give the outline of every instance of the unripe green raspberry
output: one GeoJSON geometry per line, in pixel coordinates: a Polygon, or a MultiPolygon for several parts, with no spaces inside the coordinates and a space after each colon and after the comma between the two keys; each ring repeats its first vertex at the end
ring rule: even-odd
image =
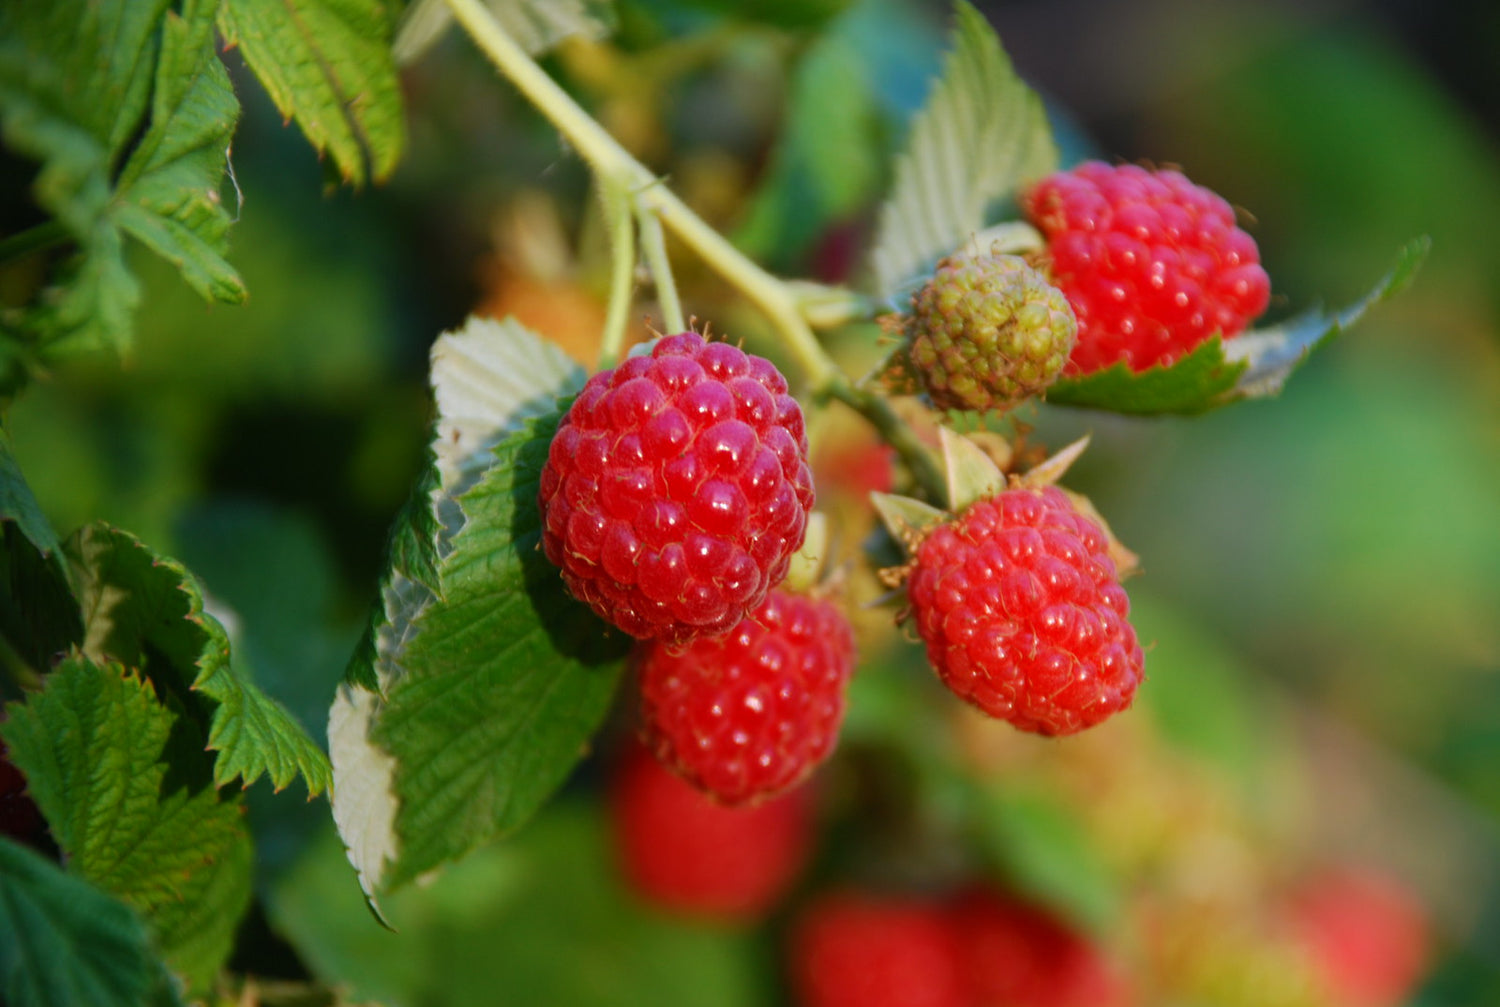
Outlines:
{"type": "Polygon", "coordinates": [[[932,280],[913,298],[913,309],[907,323],[910,361],[936,406],[986,412],[1006,409],[1023,399],[1040,393],[1059,375],[1073,348],[1077,330],[1076,317],[1065,296],[1019,256],[986,254],[950,257],[941,262],[932,280]]]}

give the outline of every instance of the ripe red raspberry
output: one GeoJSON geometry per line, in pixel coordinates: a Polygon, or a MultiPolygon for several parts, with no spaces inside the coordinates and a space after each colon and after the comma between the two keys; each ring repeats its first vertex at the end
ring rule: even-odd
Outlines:
{"type": "Polygon", "coordinates": [[[737,805],[775,794],[802,781],[833,749],[844,712],[844,694],[855,660],[855,641],[848,620],[834,603],[773,590],[759,607],[724,636],[699,639],[681,649],[658,643],[643,644],[637,655],[645,742],[659,760],[698,788],[726,805],[737,805]]]}
{"type": "Polygon", "coordinates": [[[541,477],[540,496],[545,554],[561,571],[569,590],[601,616],[634,637],[678,642],[727,632],[785,576],[789,559],[802,543],[813,496],[803,416],[784,379],[771,363],[724,343],[708,343],[695,332],[660,339],[650,355],[633,358],[591,377],[560,423],[541,477]]]}
{"type": "Polygon", "coordinates": [[[915,900],[884,898],[857,892],[840,892],[822,896],[802,913],[792,929],[790,948],[790,980],[799,1007],[968,1007],[961,978],[957,935],[940,907],[915,900]]]}
{"type": "Polygon", "coordinates": [[[732,922],[757,921],[779,901],[804,865],[812,844],[810,795],[800,789],[749,808],[725,808],[715,803],[657,763],[646,751],[636,748],[626,755],[613,780],[610,796],[612,833],[623,873],[641,896],[667,909],[732,922]]]}
{"type": "Polygon", "coordinates": [[[1134,993],[1124,973],[1089,941],[1043,910],[983,889],[971,889],[956,899],[950,911],[958,935],[963,973],[972,1007],[1127,1007],[1134,1002],[1134,993]]]}
{"type": "Polygon", "coordinates": [[[1217,332],[1225,339],[1235,336],[1266,309],[1271,287],[1253,238],[1236,226],[1234,211],[1224,199],[1173,170],[1151,171],[1135,165],[1112,166],[1094,160],[1045,178],[1022,196],[1023,209],[1048,240],[1052,280],[1064,291],[1078,318],[1078,337],[1066,373],[1083,375],[1122,362],[1136,372],[1173,362],[1217,332]]]}
{"type": "Polygon", "coordinates": [[[1311,953],[1331,1000],[1338,1007],[1395,1007],[1408,1001],[1428,965],[1430,940],[1426,914],[1411,893],[1393,879],[1368,870],[1343,869],[1331,871],[1310,881],[1294,895],[1291,908],[1292,924],[1311,953]]]}
{"type": "Polygon", "coordinates": [[[1060,489],[1020,486],[974,504],[954,520],[937,527],[918,545],[908,586],[909,599],[932,666],[952,691],[978,708],[1021,729],[1047,735],[1069,734],[1093,725],[1128,706],[1142,677],[1143,654],[1128,620],[1129,600],[1118,582],[1106,535],[1096,523],[1080,514],[1060,489]]]}

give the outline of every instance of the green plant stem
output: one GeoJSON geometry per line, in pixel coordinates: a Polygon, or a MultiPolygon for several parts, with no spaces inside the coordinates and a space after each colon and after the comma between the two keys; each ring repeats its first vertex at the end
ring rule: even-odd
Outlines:
{"type": "Polygon", "coordinates": [[[23,257],[69,241],[72,235],[60,221],[52,220],[17,233],[0,240],[0,263],[23,257]]]}
{"type": "Polygon", "coordinates": [[[941,504],[945,501],[947,492],[945,475],[932,452],[918,440],[911,428],[895,412],[887,399],[866,389],[855,387],[845,380],[839,380],[827,389],[827,394],[859,412],[876,430],[885,442],[895,450],[910,470],[915,480],[935,503],[941,504]]]}
{"type": "Polygon", "coordinates": [[[628,192],[620,181],[601,178],[600,192],[611,249],[611,276],[608,305],[598,365],[601,370],[613,367],[618,361],[624,344],[633,292],[635,264],[634,217],[628,192]]]}
{"type": "Polygon", "coordinates": [[[659,218],[647,208],[642,207],[638,215],[642,252],[651,272],[664,318],[663,322],[668,333],[678,333],[686,331],[686,323],[667,252],[662,224],[659,218]]]}
{"type": "MultiPolygon", "coordinates": [[[[552,123],[599,177],[630,186],[636,193],[636,204],[644,216],[652,215],[762,311],[777,329],[786,350],[796,359],[816,399],[838,398],[862,414],[901,456],[923,488],[937,500],[942,500],[945,483],[935,461],[881,396],[854,387],[818,342],[791,288],[748,258],[721,234],[706,223],[615,140],[507,35],[480,0],[445,0],[455,17],[490,61],[552,123]]],[[[650,259],[649,239],[643,234],[644,251],[650,259]]]]}
{"type": "Polygon", "coordinates": [[[500,72],[547,117],[599,176],[627,180],[637,192],[638,205],[657,216],[667,228],[761,309],[778,329],[789,352],[796,358],[814,389],[821,391],[839,369],[825,353],[800,312],[795,298],[782,282],[758,266],[700,218],[600,126],[506,34],[480,0],[446,0],[455,17],[500,72]]]}

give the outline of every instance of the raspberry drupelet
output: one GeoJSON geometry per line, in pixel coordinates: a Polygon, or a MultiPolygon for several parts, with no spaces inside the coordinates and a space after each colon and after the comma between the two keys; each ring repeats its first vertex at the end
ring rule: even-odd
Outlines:
{"type": "Polygon", "coordinates": [[[1121,363],[1136,372],[1177,361],[1216,333],[1226,340],[1238,334],[1269,305],[1270,284],[1253,237],[1237,226],[1233,208],[1221,197],[1174,170],[1151,171],[1136,165],[1112,165],[1091,161],[1043,179],[1023,195],[1022,208],[1047,239],[1051,280],[1065,293],[1078,319],[1077,339],[1065,375],[1080,376],[1121,363]]]}
{"type": "Polygon", "coordinates": [[[691,332],[662,338],[649,353],[592,376],[560,422],[542,473],[539,496],[543,547],[573,595],[630,636],[679,644],[697,637],[720,635],[735,626],[785,575],[790,558],[801,545],[814,497],[803,416],[783,377],[770,362],[691,332]]]}

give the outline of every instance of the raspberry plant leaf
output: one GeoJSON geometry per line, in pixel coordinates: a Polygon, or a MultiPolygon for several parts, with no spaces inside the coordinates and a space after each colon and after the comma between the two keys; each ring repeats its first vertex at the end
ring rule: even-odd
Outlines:
{"type": "Polygon", "coordinates": [[[334,818],[368,897],[387,891],[522,825],[562,782],[580,756],[609,704],[627,643],[566,595],[560,576],[539,551],[540,518],[536,503],[540,474],[558,418],[558,396],[577,391],[585,375],[561,350],[517,324],[474,319],[462,331],[443,335],[433,347],[432,381],[438,412],[430,463],[392,535],[389,571],[364,644],[358,649],[330,715],[330,741],[335,775],[334,818]]]}
{"type": "Polygon", "coordinates": [[[84,653],[97,662],[113,659],[138,668],[200,725],[208,749],[216,753],[212,766],[214,783],[220,787],[240,778],[246,787],[265,774],[279,790],[301,775],[311,796],[329,787],[332,773],[325,754],[280,704],[266,695],[231,665],[229,640],[221,624],[204,610],[203,596],[190,574],[175,560],[155,554],[129,533],[100,524],[81,529],[66,545],[85,616],[84,653]]]}
{"type": "Polygon", "coordinates": [[[142,915],[168,964],[194,989],[205,988],[230,951],[236,929],[250,899],[252,849],[238,795],[221,796],[214,784],[200,729],[187,712],[174,708],[172,693],[159,699],[154,681],[113,661],[101,665],[78,654],[63,661],[25,703],[10,703],[2,733],[12,761],[26,774],[31,794],[74,873],[125,902],[142,915]]]}
{"type": "Polygon", "coordinates": [[[145,925],[131,908],[25,846],[0,836],[0,998],[14,1007],[72,1007],[79,1004],[145,1005],[149,1007],[180,1007],[182,1002],[154,954],[145,925]]]}
{"type": "Polygon", "coordinates": [[[218,27],[230,45],[236,46],[284,116],[295,120],[318,153],[327,152],[341,179],[356,185],[385,179],[395,168],[405,145],[405,127],[400,92],[391,50],[391,6],[381,0],[304,0],[294,4],[284,0],[224,0],[218,11],[218,27]]]}
{"type": "Polygon", "coordinates": [[[45,670],[54,655],[78,643],[82,637],[81,614],[69,584],[60,545],[16,463],[4,431],[0,429],[0,671],[9,660],[18,660],[34,671],[45,670]]]}
{"type": "Polygon", "coordinates": [[[1058,155],[1040,98],[1018,78],[992,27],[974,7],[959,0],[953,50],[945,61],[938,83],[912,124],[906,148],[896,164],[894,189],[882,208],[872,262],[876,294],[895,303],[913,290],[941,257],[962,246],[988,224],[987,211],[1031,180],[1056,170],[1058,155]]]}
{"type": "Polygon", "coordinates": [[[45,4],[15,3],[0,7],[0,126],[8,147],[42,163],[31,190],[39,206],[54,217],[78,251],[64,265],[59,280],[20,315],[15,329],[41,360],[101,348],[127,350],[140,287],[125,261],[125,234],[133,235],[179,268],[186,280],[207,298],[236,304],[246,297],[242,282],[223,258],[230,219],[218,197],[239,108],[211,38],[214,5],[203,0],[187,0],[178,12],[167,0],[96,2],[61,0],[45,4]]]}
{"type": "Polygon", "coordinates": [[[1314,310],[1278,326],[1248,331],[1226,342],[1214,337],[1168,367],[1158,366],[1136,374],[1122,363],[1080,378],[1062,378],[1047,390],[1048,402],[1140,415],[1202,413],[1240,400],[1277,395],[1292,372],[1315,350],[1327,344],[1360,319],[1373,306],[1395,295],[1409,283],[1430,249],[1430,240],[1422,237],[1402,248],[1394,265],[1363,298],[1343,310],[1329,314],[1314,310]]]}

